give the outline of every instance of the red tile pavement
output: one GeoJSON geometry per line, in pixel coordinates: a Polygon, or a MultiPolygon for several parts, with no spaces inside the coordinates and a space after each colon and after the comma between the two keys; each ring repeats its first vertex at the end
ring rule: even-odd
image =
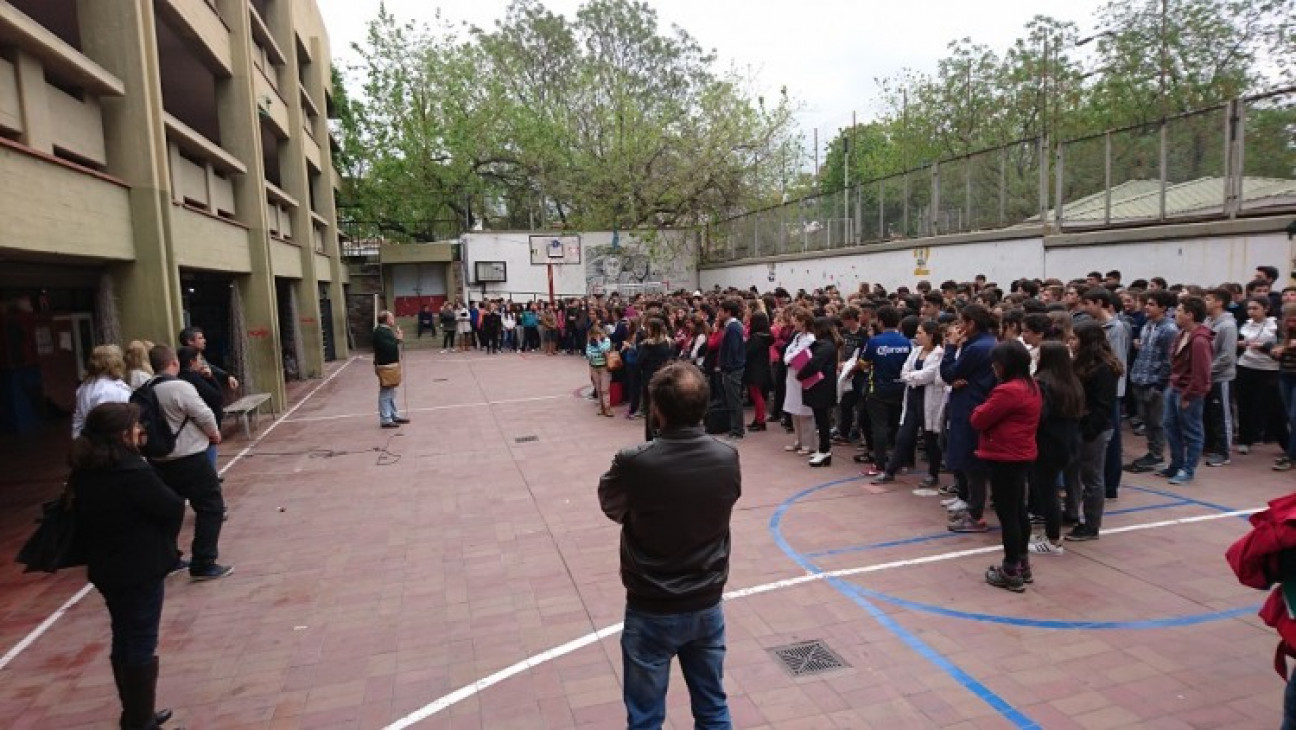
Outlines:
{"type": "MultiPolygon", "coordinates": [[[[515,663],[619,621],[624,607],[617,562],[617,528],[598,511],[595,484],[615,449],[639,439],[642,422],[596,417],[590,403],[574,394],[588,382],[579,359],[444,354],[409,352],[406,393],[412,424],[395,432],[377,429],[374,377],[364,358],[332,365],[330,379],[293,385],[294,412],[260,441],[223,446],[226,473],[231,516],[222,537],[222,556],[238,568],[231,578],[203,585],[171,579],[162,626],[160,698],[189,728],[379,728],[515,663]]],[[[726,681],[737,726],[747,728],[1002,728],[1015,723],[967,687],[973,680],[1027,720],[1049,728],[1167,727],[1270,727],[1278,725],[1282,686],[1270,667],[1275,637],[1251,614],[1196,624],[1134,630],[1048,629],[1013,620],[1112,621],[1171,619],[1256,605],[1263,596],[1238,585],[1222,560],[1223,549],[1247,529],[1242,519],[1230,518],[1108,534],[1097,542],[1067,546],[1067,555],[1034,560],[1036,583],[1020,596],[984,586],[980,574],[997,556],[992,552],[851,575],[836,583],[812,581],[727,602],[729,645],[726,681]],[[819,676],[791,679],[769,654],[770,647],[821,638],[851,666],[819,676]],[[958,678],[913,649],[915,641],[959,668],[958,678]],[[962,618],[947,611],[1007,618],[1008,623],[962,618]],[[872,593],[846,595],[852,585],[872,593]]],[[[912,496],[912,477],[880,490],[858,479],[822,488],[785,508],[781,532],[793,550],[811,554],[924,536],[929,540],[814,557],[826,571],[881,564],[997,545],[997,534],[949,536],[935,498],[912,496]]],[[[93,591],[0,671],[0,711],[10,728],[112,727],[116,710],[107,658],[108,620],[93,591]]],[[[624,724],[618,639],[613,635],[519,672],[430,716],[418,728],[606,728],[624,724]]],[[[777,508],[804,489],[858,475],[842,446],[833,467],[813,470],[781,449],[788,439],[777,427],[741,442],[746,491],[734,518],[733,590],[806,575],[773,539],[769,524],[777,508]]],[[[1292,487],[1292,476],[1268,470],[1271,446],[1220,469],[1201,468],[1197,483],[1175,489],[1150,476],[1129,483],[1237,509],[1257,507],[1292,487]]],[[[8,651],[83,585],[83,575],[31,576],[0,564],[0,650],[8,651]]],[[[58,488],[57,467],[38,478],[0,488],[0,548],[13,551],[26,535],[35,504],[58,488]]],[[[1127,487],[1108,510],[1147,509],[1108,516],[1108,529],[1213,513],[1213,508],[1127,487]]],[[[686,689],[676,670],[668,703],[668,728],[691,728],[686,689]]],[[[57,465],[61,444],[47,438],[44,448],[6,446],[4,456],[57,465]]],[[[1127,454],[1142,440],[1127,436],[1127,454]]]]}

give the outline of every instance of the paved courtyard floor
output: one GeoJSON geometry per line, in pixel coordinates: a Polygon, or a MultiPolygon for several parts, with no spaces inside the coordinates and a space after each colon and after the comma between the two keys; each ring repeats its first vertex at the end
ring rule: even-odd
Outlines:
{"type": "MultiPolygon", "coordinates": [[[[581,360],[572,357],[451,355],[422,350],[407,354],[408,426],[396,431],[377,428],[375,375],[364,357],[333,364],[326,379],[295,386],[291,409],[276,422],[264,418],[256,440],[226,443],[221,460],[230,515],[221,539],[222,560],[237,566],[232,577],[208,584],[171,577],[162,625],[160,699],[188,728],[623,728],[618,633],[624,598],[618,575],[618,529],[597,508],[596,481],[617,448],[639,441],[643,422],[600,418],[578,391],[589,383],[581,360]]],[[[1021,596],[984,585],[980,574],[998,558],[998,534],[949,534],[938,498],[913,496],[914,476],[880,489],[861,477],[842,446],[832,468],[813,469],[781,448],[790,440],[777,428],[741,442],[745,492],[734,515],[734,561],[729,585],[726,683],[737,728],[1273,728],[1279,724],[1282,684],[1271,668],[1276,636],[1253,615],[1264,595],[1239,585],[1223,560],[1224,548],[1248,529],[1235,511],[1256,508],[1292,488],[1294,476],[1269,470],[1275,448],[1267,445],[1221,469],[1200,468],[1197,483],[1173,489],[1151,475],[1128,480],[1098,542],[1068,544],[1065,556],[1034,558],[1035,583],[1021,596]],[[795,679],[769,650],[819,639],[847,666],[795,679]]],[[[6,563],[0,573],[0,722],[7,728],[110,728],[116,717],[106,610],[79,570],[54,576],[24,575],[6,563]]],[[[0,522],[0,547],[12,554],[29,529],[34,497],[24,502],[10,490],[0,522]]],[[[668,728],[691,728],[687,692],[677,672],[670,688],[668,728]]],[[[1143,440],[1126,435],[1126,454],[1135,455],[1143,440]]]]}

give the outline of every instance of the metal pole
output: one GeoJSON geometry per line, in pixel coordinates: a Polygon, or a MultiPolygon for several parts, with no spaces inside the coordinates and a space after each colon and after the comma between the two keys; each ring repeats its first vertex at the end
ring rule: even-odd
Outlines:
{"type": "Polygon", "coordinates": [[[998,220],[1001,227],[1006,226],[1006,206],[1007,188],[1006,181],[1008,150],[1008,147],[1002,147],[1000,153],[999,186],[999,203],[998,220]]]}
{"type": "Polygon", "coordinates": [[[1110,225],[1111,221],[1112,197],[1111,199],[1112,185],[1112,147],[1111,134],[1110,131],[1105,133],[1104,178],[1105,182],[1104,187],[1104,225],[1110,225]]]}
{"type": "Polygon", "coordinates": [[[1159,220],[1165,220],[1167,199],[1168,167],[1168,125],[1164,117],[1160,124],[1160,159],[1159,163],[1160,171],[1159,208],[1159,220]]]}

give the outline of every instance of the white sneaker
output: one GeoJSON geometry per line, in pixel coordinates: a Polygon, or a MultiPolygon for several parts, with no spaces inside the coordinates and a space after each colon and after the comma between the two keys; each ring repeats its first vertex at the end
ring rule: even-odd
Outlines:
{"type": "Polygon", "coordinates": [[[964,500],[955,497],[954,501],[945,506],[949,512],[954,513],[968,510],[969,506],[964,500]]]}
{"type": "Polygon", "coordinates": [[[1246,455],[1250,453],[1250,446],[1245,444],[1240,444],[1236,446],[1236,452],[1242,455],[1246,455]]]}
{"type": "Polygon", "coordinates": [[[1061,555],[1065,553],[1064,547],[1060,544],[1055,544],[1051,542],[1043,535],[1033,537],[1028,546],[1028,551],[1035,554],[1046,555],[1061,555]]]}
{"type": "Polygon", "coordinates": [[[825,466],[831,463],[832,453],[815,452],[811,457],[808,463],[813,467],[825,466]]]}
{"type": "Polygon", "coordinates": [[[951,497],[941,500],[940,504],[944,507],[947,507],[961,500],[958,496],[951,496],[951,497]]]}

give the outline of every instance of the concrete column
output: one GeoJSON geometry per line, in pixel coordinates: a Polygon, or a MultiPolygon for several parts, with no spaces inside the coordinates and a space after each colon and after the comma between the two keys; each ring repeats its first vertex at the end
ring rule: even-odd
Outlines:
{"type": "Polygon", "coordinates": [[[53,154],[52,122],[50,114],[47,87],[41,62],[29,54],[19,51],[16,56],[15,65],[21,122],[23,129],[19,141],[29,147],[47,154],[53,154]]]}
{"type": "Polygon", "coordinates": [[[290,1],[276,0],[268,5],[265,21],[287,59],[287,67],[281,71],[279,92],[288,110],[289,138],[280,142],[280,173],[283,190],[299,202],[299,206],[289,213],[294,234],[293,239],[300,252],[302,277],[292,282],[298,302],[296,327],[301,336],[303,358],[298,367],[304,377],[319,377],[323,372],[323,343],[313,238],[312,203],[304,147],[303,121],[305,116],[299,90],[298,54],[290,1]]]}
{"type": "Polygon", "coordinates": [[[180,282],[169,236],[171,201],[153,6],[152,0],[77,0],[83,52],[121,80],[125,86],[125,96],[102,98],[107,172],[129,183],[136,262],[113,265],[110,269],[121,306],[122,336],[127,340],[139,338],[172,344],[183,322],[180,282]]]}
{"type": "Polygon", "coordinates": [[[265,175],[253,74],[258,73],[252,62],[253,41],[247,0],[217,0],[218,11],[230,30],[232,65],[232,77],[217,81],[217,98],[222,146],[246,166],[248,174],[232,179],[238,221],[247,226],[251,263],[251,274],[236,279],[244,306],[246,352],[249,372],[245,374],[257,391],[271,394],[276,407],[282,411],[286,404],[273,271],[271,267],[269,230],[266,208],[265,175]]]}
{"type": "Polygon", "coordinates": [[[320,39],[311,39],[312,53],[316,61],[312,68],[313,72],[309,80],[302,80],[305,87],[322,111],[315,128],[315,137],[321,144],[321,163],[324,167],[318,187],[319,195],[317,212],[330,223],[325,233],[325,250],[330,259],[331,279],[329,286],[329,297],[332,303],[332,311],[320,313],[326,317],[332,316],[335,348],[338,359],[350,356],[347,333],[348,321],[346,299],[343,282],[346,270],[342,263],[334,191],[334,173],[327,120],[327,100],[326,89],[331,83],[331,60],[320,39]]]}

